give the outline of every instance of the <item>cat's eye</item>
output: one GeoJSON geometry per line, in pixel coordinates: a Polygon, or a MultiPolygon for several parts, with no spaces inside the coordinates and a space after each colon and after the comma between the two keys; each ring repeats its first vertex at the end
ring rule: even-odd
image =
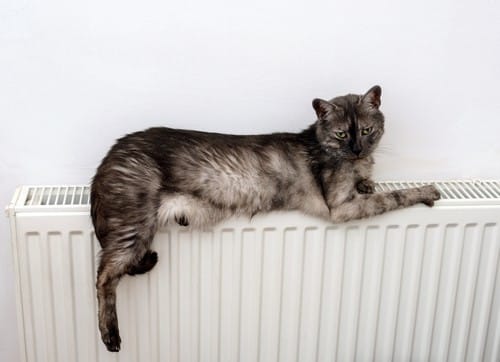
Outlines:
{"type": "Polygon", "coordinates": [[[367,135],[371,133],[373,129],[373,127],[366,127],[368,128],[363,128],[361,133],[363,134],[361,135],[367,135]]]}
{"type": "Polygon", "coordinates": [[[340,139],[345,139],[347,137],[347,133],[343,131],[337,131],[336,133],[335,131],[335,136],[340,139]]]}

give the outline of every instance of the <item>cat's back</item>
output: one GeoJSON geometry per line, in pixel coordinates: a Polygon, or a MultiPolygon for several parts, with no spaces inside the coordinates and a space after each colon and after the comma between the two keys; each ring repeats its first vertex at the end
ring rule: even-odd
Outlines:
{"type": "Polygon", "coordinates": [[[96,175],[97,178],[109,172],[117,175],[119,179],[144,176],[145,179],[151,180],[162,179],[158,181],[165,187],[201,187],[192,183],[197,180],[199,184],[207,185],[209,181],[221,184],[224,180],[228,181],[255,182],[256,178],[296,176],[303,150],[296,140],[296,133],[283,133],[256,135],[235,135],[176,129],[165,127],[155,127],[127,135],[117,140],[103,160],[96,175]]]}
{"type": "Polygon", "coordinates": [[[166,127],[156,127],[128,134],[118,139],[110,149],[105,157],[102,161],[98,171],[98,175],[110,167],[116,168],[120,166],[132,169],[149,167],[154,166],[158,169],[162,168],[166,168],[171,164],[173,160],[186,157],[204,150],[216,148],[220,150],[233,147],[238,143],[237,139],[241,136],[234,136],[222,134],[196,131],[175,129],[166,127]]]}
{"type": "Polygon", "coordinates": [[[271,168],[283,170],[283,162],[289,161],[293,163],[295,158],[299,156],[300,152],[296,143],[296,135],[291,133],[282,133],[255,135],[236,135],[170,128],[166,127],[156,127],[130,134],[118,139],[102,163],[129,161],[138,158],[146,158],[155,163],[162,172],[172,172],[179,168],[186,172],[194,168],[210,168],[230,170],[249,170],[256,167],[265,167],[269,172],[271,168]]]}
{"type": "Polygon", "coordinates": [[[234,207],[245,204],[257,208],[264,202],[271,202],[274,196],[295,182],[307,169],[303,150],[296,140],[296,134],[284,133],[257,135],[234,135],[175,129],[163,127],[157,127],[130,134],[118,140],[112,148],[103,162],[102,170],[109,169],[114,173],[119,172],[119,178],[128,183],[130,177],[135,176],[133,184],[152,183],[156,189],[172,192],[186,193],[234,207]]]}

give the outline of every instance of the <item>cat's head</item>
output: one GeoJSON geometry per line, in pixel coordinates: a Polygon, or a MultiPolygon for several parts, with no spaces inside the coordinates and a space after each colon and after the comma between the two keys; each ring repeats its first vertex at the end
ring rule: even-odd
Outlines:
{"type": "Polygon", "coordinates": [[[357,95],[351,94],[334,98],[328,101],[317,99],[313,99],[313,106],[318,117],[316,124],[316,135],[321,145],[326,151],[348,159],[355,159],[367,157],[372,153],[378,144],[384,132],[384,117],[382,113],[379,109],[381,102],[381,87],[375,86],[363,95],[357,95]]]}

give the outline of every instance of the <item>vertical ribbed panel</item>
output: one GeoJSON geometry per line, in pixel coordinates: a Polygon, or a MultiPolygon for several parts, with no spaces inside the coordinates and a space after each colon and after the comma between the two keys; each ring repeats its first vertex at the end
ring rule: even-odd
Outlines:
{"type": "Polygon", "coordinates": [[[192,231],[178,227],[159,232],[153,246],[159,255],[159,263],[149,274],[133,277],[125,277],[119,285],[117,293],[122,349],[119,354],[107,352],[100,340],[97,327],[95,288],[95,258],[99,249],[86,214],[42,216],[38,214],[19,217],[16,251],[18,257],[25,354],[30,362],[97,361],[101,362],[170,361],[372,361],[432,360],[437,361],[497,361],[500,357],[500,279],[499,256],[500,238],[498,210],[473,208],[452,210],[416,208],[357,223],[333,225],[294,213],[265,215],[251,220],[231,220],[212,230],[192,231]]]}

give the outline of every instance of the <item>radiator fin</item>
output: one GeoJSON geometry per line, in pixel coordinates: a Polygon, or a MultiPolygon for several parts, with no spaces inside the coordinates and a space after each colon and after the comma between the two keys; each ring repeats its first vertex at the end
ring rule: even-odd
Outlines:
{"type": "Polygon", "coordinates": [[[385,216],[375,220],[336,226],[297,214],[255,217],[250,224],[245,220],[235,220],[209,231],[191,231],[177,227],[159,232],[152,246],[159,254],[159,264],[147,275],[124,278],[117,289],[118,312],[123,343],[122,350],[118,355],[107,352],[99,338],[96,319],[95,264],[99,246],[94,236],[87,216],[66,217],[56,233],[51,220],[41,226],[39,217],[29,217],[19,220],[20,231],[16,249],[19,258],[25,361],[166,361],[262,361],[435,360],[496,361],[500,356],[500,275],[499,261],[500,241],[498,208],[493,218],[491,209],[476,210],[465,219],[463,210],[451,211],[437,208],[428,222],[422,221],[420,209],[402,211],[403,218],[385,216]]]}

